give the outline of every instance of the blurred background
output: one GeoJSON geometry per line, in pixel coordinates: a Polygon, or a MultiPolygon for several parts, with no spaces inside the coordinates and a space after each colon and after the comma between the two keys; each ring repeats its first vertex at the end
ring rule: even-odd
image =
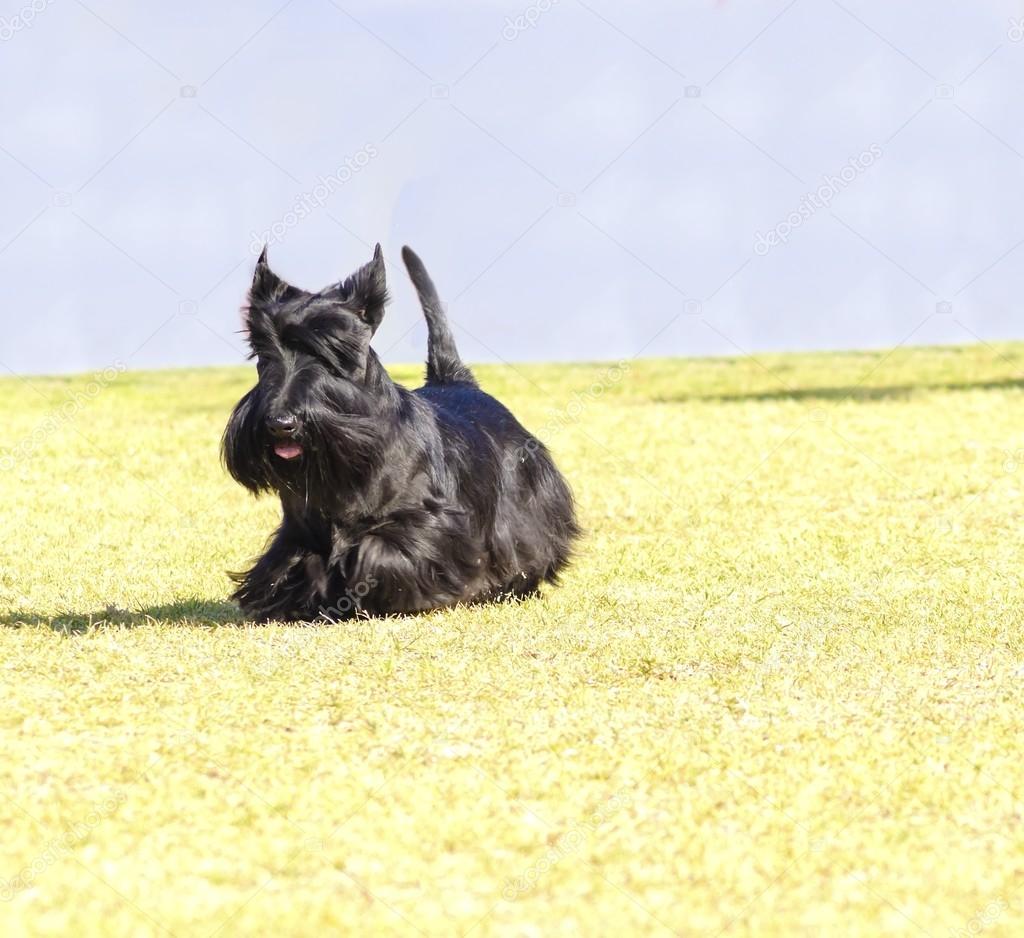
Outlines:
{"type": "Polygon", "coordinates": [[[404,242],[420,251],[449,305],[465,358],[476,361],[567,360],[967,342],[1020,336],[1016,306],[1024,270],[1024,3],[773,0],[454,2],[311,0],[146,4],[114,0],[1,0],[0,76],[7,90],[0,133],[0,267],[4,281],[0,364],[18,373],[193,365],[242,361],[239,313],[256,255],[266,241],[275,271],[300,286],[316,289],[352,272],[383,242],[395,299],[375,344],[386,362],[422,359],[426,332],[397,254],[404,242]]]}

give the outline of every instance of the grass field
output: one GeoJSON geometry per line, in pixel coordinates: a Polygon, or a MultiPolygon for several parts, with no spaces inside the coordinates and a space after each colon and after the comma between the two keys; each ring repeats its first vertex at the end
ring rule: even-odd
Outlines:
{"type": "MultiPolygon", "coordinates": [[[[256,553],[277,519],[273,500],[253,501],[218,464],[218,439],[231,406],[253,377],[248,368],[0,381],[6,440],[0,451],[0,687],[0,933],[6,936],[423,934],[428,935],[831,935],[1024,933],[1023,719],[1024,345],[745,359],[480,368],[481,381],[548,442],[575,489],[587,537],[563,585],[530,602],[331,626],[246,626],[227,600],[227,576],[256,553]]],[[[398,379],[415,384],[420,369],[399,368],[398,379]]]]}

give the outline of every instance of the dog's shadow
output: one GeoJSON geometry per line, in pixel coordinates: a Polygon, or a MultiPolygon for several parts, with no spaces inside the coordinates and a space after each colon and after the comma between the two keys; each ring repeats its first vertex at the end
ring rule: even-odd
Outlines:
{"type": "Polygon", "coordinates": [[[239,626],[247,623],[237,606],[226,601],[193,599],[162,605],[129,609],[112,606],[91,612],[69,612],[50,614],[16,611],[0,616],[0,627],[17,628],[29,626],[42,626],[67,634],[82,634],[97,626],[111,626],[133,628],[162,622],[180,626],[239,626]]]}
{"type": "MultiPolygon", "coordinates": [[[[69,635],[84,634],[95,628],[104,626],[131,628],[161,624],[190,627],[234,628],[264,624],[246,618],[234,603],[218,600],[190,599],[162,605],[129,609],[113,606],[91,612],[68,612],[53,614],[23,611],[14,611],[0,616],[0,628],[46,627],[54,631],[69,635]]],[[[376,622],[384,623],[416,618],[430,613],[417,613],[380,616],[364,614],[345,621],[376,622]]],[[[536,599],[542,595],[538,590],[525,595],[504,597],[492,604],[520,605],[536,599]]],[[[295,621],[287,623],[295,628],[314,625],[339,624],[336,620],[316,619],[311,621],[295,621]]]]}

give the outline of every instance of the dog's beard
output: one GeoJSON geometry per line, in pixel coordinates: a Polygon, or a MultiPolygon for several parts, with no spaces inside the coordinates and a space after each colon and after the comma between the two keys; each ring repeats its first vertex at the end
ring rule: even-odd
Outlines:
{"type": "Polygon", "coordinates": [[[341,504],[366,484],[383,462],[387,441],[386,422],[376,416],[323,411],[306,417],[303,422],[303,434],[296,444],[302,450],[298,456],[283,457],[275,451],[275,476],[292,495],[301,495],[304,504],[328,514],[336,514],[341,504]]]}
{"type": "Polygon", "coordinates": [[[300,414],[301,432],[292,440],[274,440],[265,430],[264,410],[255,390],[239,402],[225,432],[223,448],[226,467],[236,480],[254,492],[275,490],[291,502],[329,514],[336,513],[340,505],[368,481],[384,460],[390,422],[385,416],[340,411],[327,406],[317,406],[300,414]]]}

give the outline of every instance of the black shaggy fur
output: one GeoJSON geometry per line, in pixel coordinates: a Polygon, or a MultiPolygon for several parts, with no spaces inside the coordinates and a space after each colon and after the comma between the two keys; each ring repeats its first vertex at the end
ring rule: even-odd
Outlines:
{"type": "Polygon", "coordinates": [[[502,404],[484,392],[460,358],[435,289],[420,259],[407,247],[402,256],[421,302],[429,330],[426,385],[412,392],[394,383],[369,345],[388,301],[384,263],[379,244],[371,261],[346,280],[313,294],[290,286],[269,270],[265,249],[257,264],[246,313],[248,334],[260,381],[236,404],[223,437],[223,456],[229,473],[251,492],[277,491],[284,517],[262,556],[248,572],[237,575],[234,597],[252,620],[344,619],[357,614],[405,613],[534,593],[543,581],[554,582],[567,561],[578,530],[569,489],[542,443],[528,433],[502,404]]]}

